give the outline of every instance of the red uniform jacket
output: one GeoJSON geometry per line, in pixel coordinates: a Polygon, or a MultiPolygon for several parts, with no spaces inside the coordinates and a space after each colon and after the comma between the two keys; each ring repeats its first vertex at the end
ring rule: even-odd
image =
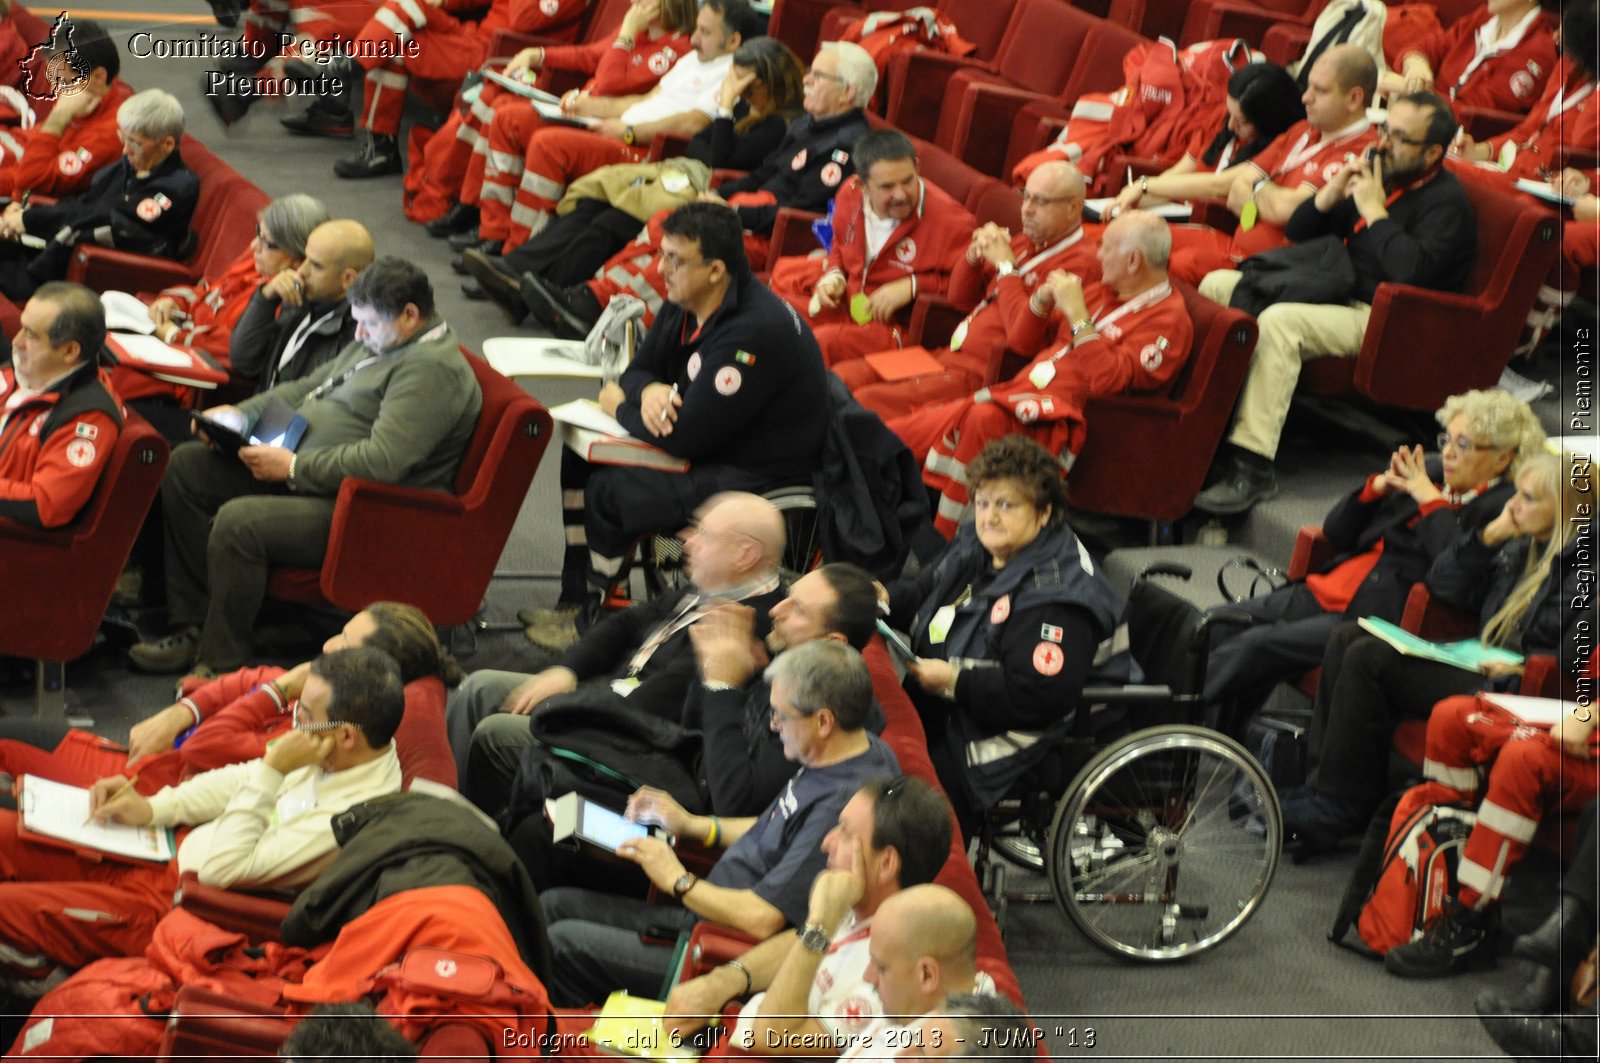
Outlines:
{"type": "Polygon", "coordinates": [[[1485,8],[1420,41],[1406,53],[1424,55],[1434,72],[1437,89],[1458,105],[1525,113],[1540,96],[1557,62],[1558,50],[1543,11],[1535,10],[1530,21],[1518,28],[1474,68],[1481,30],[1486,36],[1495,17],[1485,8]]]}
{"type": "MultiPolygon", "coordinates": [[[[1376,141],[1376,132],[1364,118],[1356,124],[1328,135],[1315,129],[1305,120],[1298,122],[1251,159],[1248,163],[1281,187],[1295,189],[1308,185],[1318,190],[1336,174],[1349,155],[1359,154],[1376,141]]],[[[1250,231],[1237,231],[1233,239],[1235,255],[1244,257],[1289,243],[1281,227],[1259,220],[1250,231]]]]}
{"type": "Polygon", "coordinates": [[[832,249],[823,264],[812,258],[781,258],[773,267],[772,288],[805,313],[814,284],[829,271],[843,271],[848,289],[835,308],[821,312],[812,319],[812,326],[850,322],[849,303],[854,294],[872,292],[884,285],[911,276],[915,281],[915,294],[946,292],[952,267],[963,258],[975,221],[955,199],[927,180],[921,180],[922,196],[913,213],[896,227],[874,260],[867,262],[864,193],[859,175],[845,180],[835,200],[832,249]]]}
{"type": "Polygon", "coordinates": [[[967,371],[985,382],[993,377],[1008,347],[1029,358],[1038,352],[1054,329],[1060,312],[1053,309],[1043,317],[1030,306],[1032,293],[1057,268],[1079,275],[1087,283],[1098,279],[1097,248],[1103,226],[1087,225],[1045,249],[1035,249],[1025,234],[1014,235],[1011,245],[1018,269],[1002,278],[986,260],[975,266],[963,254],[951,274],[948,298],[959,307],[974,307],[952,335],[950,348],[936,355],[949,366],[967,371]]]}
{"type": "Polygon", "coordinates": [[[648,93],[673,64],[690,50],[689,36],[675,32],[653,40],[641,33],[631,49],[621,47],[613,40],[603,40],[581,45],[552,46],[546,49],[542,68],[556,70],[573,70],[590,73],[592,77],[584,84],[584,91],[596,96],[624,96],[648,93]]]}
{"type": "Polygon", "coordinates": [[[94,175],[100,168],[119,159],[122,153],[116,117],[119,106],[134,91],[120,80],[114,80],[107,95],[92,113],[73,122],[59,137],[43,130],[40,123],[28,130],[9,130],[0,141],[0,195],[15,196],[24,190],[60,198],[86,191],[94,175]]]}
{"type": "Polygon", "coordinates": [[[122,422],[120,402],[102,380],[92,362],[87,362],[49,390],[24,397],[17,389],[12,367],[0,369],[0,516],[32,527],[53,528],[70,522],[88,500],[115,445],[122,422]]]}
{"type": "Polygon", "coordinates": [[[1193,335],[1192,323],[1182,297],[1165,282],[1127,301],[1106,290],[1098,300],[1094,291],[1089,293],[1091,319],[1096,322],[1096,334],[1072,342],[1069,325],[1063,321],[1057,338],[1063,344],[1051,354],[1037,360],[1009,382],[991,389],[997,397],[1010,389],[1041,390],[1063,398],[1076,397],[1078,402],[1093,396],[1155,391],[1167,385],[1189,356],[1193,335]],[[1035,368],[1047,363],[1054,364],[1053,377],[1040,389],[1029,379],[1035,368]]]}
{"type": "Polygon", "coordinates": [[[1496,159],[1507,143],[1514,143],[1518,150],[1510,168],[1508,180],[1519,178],[1539,179],[1539,169],[1560,170],[1569,152],[1593,155],[1600,150],[1600,106],[1595,97],[1595,81],[1586,80],[1581,70],[1570,67],[1563,57],[1547,84],[1544,93],[1523,121],[1510,131],[1488,140],[1496,159]]]}
{"type": "MultiPolygon", "coordinates": [[[[480,35],[487,39],[497,30],[504,28],[526,33],[552,28],[574,21],[582,14],[590,0],[492,0],[490,10],[477,25],[480,35]]],[[[482,0],[446,0],[445,9],[453,13],[468,14],[483,7],[482,0]]]]}

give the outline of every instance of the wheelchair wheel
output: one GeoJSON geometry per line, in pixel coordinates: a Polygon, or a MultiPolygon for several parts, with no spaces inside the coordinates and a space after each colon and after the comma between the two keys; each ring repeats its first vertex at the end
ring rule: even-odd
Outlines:
{"type": "Polygon", "coordinates": [[[1110,953],[1150,961],[1169,961],[1193,956],[1221,942],[1253,916],[1271,883],[1280,850],[1282,827],[1276,792],[1260,767],[1236,741],[1206,728],[1174,724],[1135,732],[1101,751],[1079,773],[1060,802],[1051,828],[1048,871],[1057,902],[1096,946],[1110,953]]]}
{"type": "Polygon", "coordinates": [[[780,571],[785,582],[791,584],[821,563],[821,528],[820,513],[813,488],[803,486],[777,488],[763,495],[779,510],[783,517],[786,535],[785,549],[780,560],[780,571]]]}

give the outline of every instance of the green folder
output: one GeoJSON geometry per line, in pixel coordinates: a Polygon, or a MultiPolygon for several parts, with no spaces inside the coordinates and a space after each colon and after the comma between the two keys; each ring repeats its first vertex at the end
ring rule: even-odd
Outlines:
{"type": "Polygon", "coordinates": [[[1521,664],[1524,656],[1502,648],[1487,646],[1477,639],[1467,639],[1444,643],[1433,642],[1406,631],[1392,623],[1377,617],[1367,617],[1357,621],[1363,629],[1383,640],[1404,655],[1434,661],[1477,673],[1485,663],[1514,665],[1521,664]]]}

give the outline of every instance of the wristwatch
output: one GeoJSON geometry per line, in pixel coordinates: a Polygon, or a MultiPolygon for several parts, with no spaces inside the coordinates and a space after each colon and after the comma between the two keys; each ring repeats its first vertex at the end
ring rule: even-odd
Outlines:
{"type": "Polygon", "coordinates": [[[1072,324],[1071,329],[1071,337],[1075,339],[1082,333],[1090,327],[1092,323],[1091,319],[1086,318],[1072,324]]]}
{"type": "Polygon", "coordinates": [[[673,889],[674,897],[681,901],[687,893],[699,880],[698,876],[690,872],[686,872],[674,882],[673,889]]]}
{"type": "Polygon", "coordinates": [[[821,954],[826,952],[831,942],[831,935],[820,925],[813,923],[807,923],[800,933],[799,940],[803,948],[814,953],[821,954]]]}
{"type": "Polygon", "coordinates": [[[622,138],[624,145],[634,145],[636,138],[635,131],[633,125],[627,125],[623,127],[622,138]]]}

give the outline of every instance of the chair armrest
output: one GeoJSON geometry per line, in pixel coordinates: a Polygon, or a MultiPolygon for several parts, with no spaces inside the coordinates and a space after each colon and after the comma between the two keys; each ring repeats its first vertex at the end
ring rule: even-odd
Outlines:
{"type": "Polygon", "coordinates": [[[647,161],[658,161],[668,158],[686,156],[690,141],[689,137],[678,134],[664,133],[658,133],[653,137],[647,157],[647,161]]]}
{"type": "Polygon", "coordinates": [[[1475,616],[1434,600],[1425,584],[1419,583],[1413,585],[1408,595],[1401,621],[1402,628],[1423,638],[1438,641],[1472,637],[1478,633],[1478,622],[1475,616]]]}
{"type": "Polygon", "coordinates": [[[80,244],[74,249],[69,265],[66,279],[81,283],[97,292],[113,290],[131,291],[158,291],[171,286],[192,284],[202,279],[198,272],[179,262],[90,244],[80,244]]]}
{"type": "Polygon", "coordinates": [[[222,889],[201,883],[194,872],[184,872],[174,898],[174,905],[225,929],[244,934],[253,942],[281,941],[281,925],[289,910],[292,899],[290,894],[279,892],[261,893],[222,889]]]}
{"type": "Polygon", "coordinates": [[[916,343],[928,348],[945,347],[955,328],[966,315],[954,304],[941,296],[926,294],[918,296],[914,305],[908,328],[908,335],[916,343]]]}
{"type": "Polygon", "coordinates": [[[1247,0],[1213,0],[1202,16],[1188,20],[1179,46],[1186,46],[1202,41],[1241,37],[1249,41],[1252,46],[1259,47],[1272,27],[1285,23],[1310,25],[1310,20],[1304,15],[1296,15],[1285,12],[1266,10],[1247,0]]]}
{"type": "Polygon", "coordinates": [[[783,207],[777,213],[771,233],[767,261],[770,266],[778,257],[804,255],[820,248],[810,227],[810,223],[825,216],[818,213],[783,207]]]}
{"type": "Polygon", "coordinates": [[[1290,581],[1302,581],[1309,574],[1323,568],[1337,553],[1320,526],[1306,525],[1300,528],[1296,538],[1291,559],[1286,575],[1290,581]]]}
{"type": "Polygon", "coordinates": [[[886,118],[896,128],[928,141],[935,139],[938,118],[949,79],[959,69],[972,69],[1003,76],[993,63],[928,51],[907,51],[892,55],[888,68],[886,118]]]}
{"type": "Polygon", "coordinates": [[[1519,691],[1522,695],[1557,698],[1567,696],[1563,689],[1562,677],[1558,660],[1553,656],[1536,654],[1528,656],[1525,660],[1519,691]]]}
{"type": "Polygon", "coordinates": [[[1508,131],[1513,128],[1522,121],[1523,116],[1515,113],[1486,108],[1463,106],[1456,106],[1457,119],[1467,134],[1475,140],[1484,140],[1508,131]]]}
{"type": "Polygon", "coordinates": [[[742,955],[757,943],[756,938],[735,929],[707,922],[701,922],[696,925],[690,936],[688,953],[683,970],[684,977],[696,977],[742,955]]]}
{"type": "Polygon", "coordinates": [[[1509,325],[1511,333],[1521,328],[1521,314],[1515,321],[1497,322],[1488,310],[1488,299],[1456,293],[1434,291],[1410,285],[1386,282],[1378,286],[1372,304],[1371,318],[1353,370],[1352,383],[1357,392],[1380,403],[1412,409],[1434,409],[1445,396],[1466,390],[1494,388],[1509,358],[1511,343],[1499,344],[1496,329],[1509,325]],[[1417,337],[1438,337],[1472,334],[1480,341],[1470,345],[1429,343],[1418,345],[1417,337]]]}

